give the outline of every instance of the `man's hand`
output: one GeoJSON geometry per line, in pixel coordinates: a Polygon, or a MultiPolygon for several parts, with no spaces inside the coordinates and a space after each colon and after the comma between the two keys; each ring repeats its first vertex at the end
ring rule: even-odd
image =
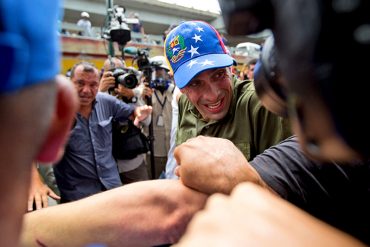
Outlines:
{"type": "Polygon", "coordinates": [[[118,95],[126,97],[128,99],[132,99],[130,98],[134,97],[134,93],[132,89],[126,87],[120,84],[118,84],[118,88],[115,89],[115,91],[118,95]]]}
{"type": "Polygon", "coordinates": [[[35,165],[36,164],[32,164],[32,171],[31,184],[29,192],[28,203],[27,210],[29,211],[33,211],[33,204],[35,201],[36,209],[37,210],[41,209],[47,207],[48,207],[48,196],[56,200],[58,200],[61,198],[57,195],[43,182],[41,177],[35,165]]]}
{"type": "Polygon", "coordinates": [[[218,192],[229,194],[234,187],[238,184],[245,181],[250,181],[265,187],[266,185],[254,168],[252,168],[241,152],[232,142],[226,139],[211,137],[200,136],[191,139],[175,148],[174,155],[178,165],[175,171],[176,174],[185,185],[189,187],[204,193],[210,194],[218,192]]]}
{"type": "Polygon", "coordinates": [[[115,78],[113,76],[111,71],[105,71],[100,81],[99,90],[101,92],[107,92],[110,88],[114,88],[115,86],[115,78]]]}
{"type": "Polygon", "coordinates": [[[190,223],[186,232],[176,247],[187,246],[277,246],[365,246],[356,240],[328,225],[314,218],[307,213],[295,207],[282,199],[251,183],[243,183],[235,188],[230,197],[218,194],[211,196],[207,202],[205,209],[196,215],[190,223]]]}
{"type": "Polygon", "coordinates": [[[143,106],[139,106],[135,108],[134,115],[134,125],[138,127],[139,127],[139,123],[144,120],[151,115],[152,111],[152,106],[145,105],[143,106]]]}
{"type": "Polygon", "coordinates": [[[144,85],[145,85],[143,89],[142,95],[144,98],[147,97],[151,97],[153,93],[153,89],[148,86],[146,82],[144,85]]]}

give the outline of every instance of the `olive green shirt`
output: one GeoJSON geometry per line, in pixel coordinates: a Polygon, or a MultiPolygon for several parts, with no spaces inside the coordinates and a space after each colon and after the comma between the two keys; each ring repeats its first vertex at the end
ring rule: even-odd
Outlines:
{"type": "Polygon", "coordinates": [[[233,79],[233,96],[231,105],[227,115],[222,119],[217,121],[213,120],[207,122],[203,120],[199,112],[193,104],[187,99],[186,95],[182,95],[179,100],[179,112],[178,127],[176,139],[176,144],[178,145],[193,137],[201,135],[207,136],[218,137],[228,139],[234,143],[244,155],[248,161],[252,159],[257,155],[261,153],[266,149],[278,143],[291,135],[290,128],[288,120],[275,115],[262,106],[258,97],[255,92],[254,84],[250,81],[241,81],[233,79]]]}

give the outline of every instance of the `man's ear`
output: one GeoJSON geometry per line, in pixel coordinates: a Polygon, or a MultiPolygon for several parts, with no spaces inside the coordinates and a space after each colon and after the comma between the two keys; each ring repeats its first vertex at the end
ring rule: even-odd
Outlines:
{"type": "Polygon", "coordinates": [[[45,163],[58,161],[62,156],[64,152],[64,147],[68,139],[72,124],[74,121],[75,117],[78,107],[78,99],[77,94],[73,85],[66,77],[59,75],[56,78],[57,90],[57,94],[54,114],[52,120],[47,136],[43,144],[37,157],[37,160],[45,163]]]}

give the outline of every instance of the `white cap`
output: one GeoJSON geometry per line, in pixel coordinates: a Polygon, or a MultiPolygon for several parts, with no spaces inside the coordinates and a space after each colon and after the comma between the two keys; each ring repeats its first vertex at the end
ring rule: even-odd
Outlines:
{"type": "Polygon", "coordinates": [[[150,57],[150,62],[153,63],[158,64],[159,67],[165,69],[169,71],[170,70],[167,62],[165,57],[163,56],[155,56],[151,58],[150,57]]]}
{"type": "Polygon", "coordinates": [[[81,17],[84,17],[89,18],[90,17],[88,13],[86,12],[82,12],[81,15],[81,17]]]}

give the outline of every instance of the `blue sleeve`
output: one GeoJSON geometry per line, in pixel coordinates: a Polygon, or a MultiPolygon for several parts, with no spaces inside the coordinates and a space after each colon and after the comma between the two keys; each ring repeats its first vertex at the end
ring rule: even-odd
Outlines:
{"type": "Polygon", "coordinates": [[[117,119],[122,119],[126,120],[127,119],[131,116],[135,109],[135,105],[133,104],[128,104],[120,100],[115,98],[116,102],[117,109],[115,117],[117,119]]]}
{"type": "Polygon", "coordinates": [[[16,0],[0,0],[0,20],[1,24],[0,35],[0,71],[0,75],[2,79],[0,83],[0,93],[18,90],[26,86],[46,81],[51,79],[59,72],[60,52],[59,38],[57,32],[58,28],[57,26],[60,8],[60,1],[56,0],[16,0]]]}
{"type": "Polygon", "coordinates": [[[113,96],[106,93],[98,92],[96,98],[100,103],[104,105],[101,107],[106,109],[103,111],[109,112],[110,116],[113,116],[114,119],[123,120],[127,120],[135,110],[135,105],[129,104],[127,104],[113,96]]]}

